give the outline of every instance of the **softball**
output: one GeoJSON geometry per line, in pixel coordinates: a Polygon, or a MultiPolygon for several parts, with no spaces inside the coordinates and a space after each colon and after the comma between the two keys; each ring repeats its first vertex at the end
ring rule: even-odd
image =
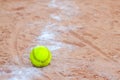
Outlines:
{"type": "Polygon", "coordinates": [[[49,65],[51,61],[52,57],[51,53],[47,47],[43,46],[37,46],[35,47],[34,47],[30,53],[30,60],[32,64],[36,67],[44,67],[49,65]]]}

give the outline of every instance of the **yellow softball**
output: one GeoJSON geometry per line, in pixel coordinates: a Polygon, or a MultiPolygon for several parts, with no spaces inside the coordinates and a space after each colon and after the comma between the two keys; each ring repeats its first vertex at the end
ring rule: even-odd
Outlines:
{"type": "Polygon", "coordinates": [[[32,64],[36,67],[44,67],[49,65],[51,61],[52,57],[51,53],[47,47],[43,46],[37,46],[35,47],[34,47],[30,53],[30,60],[32,64]]]}

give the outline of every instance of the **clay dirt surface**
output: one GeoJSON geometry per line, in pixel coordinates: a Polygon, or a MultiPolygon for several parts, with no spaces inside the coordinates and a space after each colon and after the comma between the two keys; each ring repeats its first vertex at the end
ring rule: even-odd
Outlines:
{"type": "Polygon", "coordinates": [[[120,0],[0,0],[0,80],[120,80],[120,0]],[[32,65],[29,59],[30,50],[37,45],[42,45],[47,46],[50,50],[52,54],[52,60],[50,65],[46,67],[42,68],[37,68],[32,65]]]}

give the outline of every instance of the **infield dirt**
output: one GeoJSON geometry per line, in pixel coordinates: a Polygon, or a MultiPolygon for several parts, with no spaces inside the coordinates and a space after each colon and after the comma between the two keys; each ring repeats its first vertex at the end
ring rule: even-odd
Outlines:
{"type": "Polygon", "coordinates": [[[0,80],[120,80],[120,0],[0,0],[0,80]],[[31,65],[29,58],[30,50],[37,45],[42,45],[46,46],[51,50],[53,58],[51,63],[49,66],[42,68],[36,68],[31,65]]]}

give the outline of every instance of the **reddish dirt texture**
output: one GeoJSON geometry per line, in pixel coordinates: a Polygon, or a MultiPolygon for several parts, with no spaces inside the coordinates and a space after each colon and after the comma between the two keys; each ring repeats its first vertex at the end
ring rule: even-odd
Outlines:
{"type": "Polygon", "coordinates": [[[0,80],[120,80],[120,0],[0,0],[0,80]],[[50,65],[43,68],[39,68],[33,67],[29,59],[30,50],[37,45],[42,45],[47,46],[50,50],[52,54],[52,60],[50,65]]]}

